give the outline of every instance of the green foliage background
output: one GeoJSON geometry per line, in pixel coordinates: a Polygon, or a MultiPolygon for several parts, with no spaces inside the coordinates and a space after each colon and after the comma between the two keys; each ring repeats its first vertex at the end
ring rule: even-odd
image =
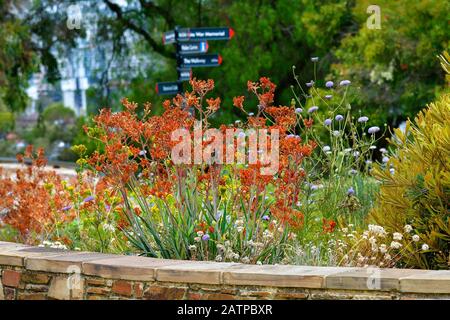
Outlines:
{"type": "MultiPolygon", "coordinates": [[[[246,93],[246,82],[264,76],[270,77],[278,86],[275,104],[289,104],[292,95],[290,89],[293,82],[291,67],[295,65],[302,81],[307,82],[314,78],[310,60],[313,55],[321,58],[317,66],[319,85],[323,85],[325,80],[339,81],[345,78],[351,80],[355,87],[364,88],[352,99],[352,105],[379,123],[396,124],[415,114],[445,88],[443,75],[436,56],[448,48],[448,21],[449,3],[445,1],[427,0],[414,1],[402,0],[393,1],[381,0],[377,2],[381,12],[381,29],[367,29],[366,21],[372,13],[366,11],[371,1],[329,0],[318,1],[310,0],[240,0],[205,0],[177,1],[169,0],[147,1],[127,0],[128,7],[121,7],[109,0],[82,3],[89,12],[97,12],[98,26],[95,42],[98,47],[111,42],[121,61],[126,61],[131,51],[149,56],[156,62],[140,74],[126,79],[115,79],[109,90],[94,88],[89,91],[89,110],[94,113],[104,106],[119,107],[119,98],[126,96],[140,103],[152,100],[156,114],[161,111],[160,102],[168,97],[157,96],[154,88],[157,81],[171,81],[176,79],[174,52],[173,46],[164,46],[161,41],[162,33],[175,27],[230,26],[237,32],[232,41],[210,41],[210,51],[223,55],[223,65],[217,68],[194,68],[194,77],[216,80],[216,89],[213,94],[222,97],[223,107],[212,120],[217,123],[230,123],[243,115],[232,106],[232,97],[243,94],[250,99],[247,104],[249,111],[256,109],[256,101],[246,93]],[[126,48],[124,36],[127,31],[137,37],[131,48],[126,48]]],[[[41,0],[34,2],[22,20],[9,14],[10,1],[0,1],[0,8],[4,13],[0,19],[0,97],[10,109],[16,112],[24,109],[26,98],[24,91],[29,77],[39,63],[45,65],[50,81],[58,80],[52,48],[74,46],[74,39],[85,34],[83,29],[68,30],[64,24],[67,17],[63,8],[78,1],[41,0]],[[49,14],[44,8],[59,5],[56,14],[49,14]]],[[[118,62],[115,68],[122,68],[118,62]]],[[[124,63],[122,69],[127,71],[124,63]]]]}

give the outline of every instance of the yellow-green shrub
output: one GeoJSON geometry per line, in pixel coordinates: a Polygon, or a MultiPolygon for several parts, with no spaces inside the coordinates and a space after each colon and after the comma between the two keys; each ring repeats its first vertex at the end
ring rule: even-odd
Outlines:
{"type": "Polygon", "coordinates": [[[420,236],[420,240],[409,244],[402,256],[402,264],[411,267],[438,269],[450,269],[450,224],[449,201],[450,177],[449,169],[450,163],[450,95],[446,94],[420,112],[415,119],[414,124],[408,121],[405,132],[396,128],[394,137],[388,140],[394,151],[386,166],[378,166],[375,170],[375,176],[382,182],[377,202],[370,216],[379,224],[392,231],[403,232],[405,224],[410,224],[414,228],[411,232],[420,236]],[[395,169],[394,173],[390,172],[391,166],[395,169]]]}
{"type": "Polygon", "coordinates": [[[13,129],[15,120],[14,115],[10,112],[1,112],[0,110],[0,133],[5,132],[7,132],[13,129]]]}

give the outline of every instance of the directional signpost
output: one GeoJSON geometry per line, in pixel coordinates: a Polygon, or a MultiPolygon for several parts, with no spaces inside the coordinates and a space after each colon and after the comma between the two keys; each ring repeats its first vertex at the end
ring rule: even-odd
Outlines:
{"type": "Polygon", "coordinates": [[[203,54],[205,55],[198,54],[200,55],[186,55],[180,56],[180,59],[179,63],[182,68],[195,67],[210,67],[219,66],[222,62],[222,57],[218,54],[203,54]]]}
{"type": "Polygon", "coordinates": [[[173,31],[166,32],[164,33],[163,38],[163,43],[164,45],[171,44],[176,42],[175,39],[175,31],[171,30],[173,31]]]}
{"type": "Polygon", "coordinates": [[[178,75],[179,81],[189,81],[191,79],[192,73],[192,69],[190,68],[181,68],[179,69],[178,70],[178,75]]]}
{"type": "Polygon", "coordinates": [[[178,47],[178,51],[182,54],[191,54],[202,53],[206,53],[208,49],[208,42],[206,41],[201,41],[197,42],[182,42],[177,45],[178,47]]]}
{"type": "Polygon", "coordinates": [[[169,44],[174,43],[178,41],[190,41],[213,40],[230,40],[234,35],[234,31],[232,28],[220,27],[214,27],[212,28],[180,28],[176,30],[172,30],[164,33],[163,40],[163,44],[169,44]],[[178,34],[178,38],[177,40],[175,34],[177,30],[178,34]]]}
{"type": "Polygon", "coordinates": [[[196,28],[180,28],[176,27],[175,29],[164,33],[163,38],[164,45],[171,44],[175,44],[176,48],[178,79],[176,82],[165,82],[157,83],[156,88],[157,93],[161,95],[166,94],[174,95],[172,94],[182,93],[182,82],[190,80],[192,73],[192,68],[199,67],[211,67],[220,66],[222,62],[222,57],[218,54],[207,54],[209,46],[208,43],[209,40],[230,40],[234,35],[234,30],[230,28],[226,27],[196,28]]]}
{"type": "Polygon", "coordinates": [[[178,29],[178,41],[190,41],[211,40],[227,40],[231,39],[234,35],[234,30],[230,28],[218,27],[214,27],[210,28],[184,28],[178,29]]]}
{"type": "Polygon", "coordinates": [[[175,82],[161,82],[157,83],[156,88],[156,92],[160,95],[170,95],[179,93],[182,89],[181,82],[177,81],[175,82]]]}

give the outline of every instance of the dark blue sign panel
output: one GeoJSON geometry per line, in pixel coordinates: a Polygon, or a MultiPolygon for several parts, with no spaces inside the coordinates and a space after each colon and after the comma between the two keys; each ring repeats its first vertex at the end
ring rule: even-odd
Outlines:
{"type": "Polygon", "coordinates": [[[163,35],[163,44],[170,44],[175,43],[175,33],[172,29],[172,31],[165,32],[163,35]]]}
{"type": "Polygon", "coordinates": [[[181,68],[182,69],[178,69],[178,80],[181,81],[189,81],[191,79],[192,73],[192,69],[190,68],[185,69],[181,68]]]}
{"type": "Polygon", "coordinates": [[[206,41],[199,41],[197,42],[180,42],[178,45],[180,54],[184,54],[205,53],[206,53],[208,49],[208,42],[206,41]]]}
{"type": "Polygon", "coordinates": [[[210,28],[185,28],[179,29],[178,34],[178,39],[175,39],[175,31],[172,30],[164,33],[163,38],[163,43],[168,44],[175,43],[176,40],[181,41],[191,41],[214,40],[228,40],[233,37],[235,32],[232,28],[224,27],[214,27],[210,28]]]}
{"type": "Polygon", "coordinates": [[[222,57],[218,54],[204,54],[202,55],[196,55],[182,56],[178,59],[180,59],[180,65],[182,68],[199,67],[206,67],[219,66],[222,62],[222,57]]]}
{"type": "Polygon", "coordinates": [[[157,83],[156,88],[156,92],[161,95],[168,94],[176,94],[182,92],[182,82],[190,80],[192,76],[192,72],[191,68],[196,67],[213,67],[220,66],[222,62],[222,57],[218,54],[205,54],[208,50],[208,40],[230,40],[234,35],[234,31],[232,28],[224,27],[188,28],[178,28],[164,33],[162,39],[164,44],[176,44],[176,49],[178,82],[165,82],[157,83]]]}
{"type": "Polygon", "coordinates": [[[227,40],[231,39],[234,35],[234,31],[232,28],[224,27],[213,27],[209,28],[208,27],[204,28],[183,28],[178,31],[178,41],[211,40],[227,40]]]}
{"type": "Polygon", "coordinates": [[[160,82],[156,84],[156,90],[157,94],[162,95],[172,95],[183,92],[182,91],[182,86],[180,82],[160,82]]]}

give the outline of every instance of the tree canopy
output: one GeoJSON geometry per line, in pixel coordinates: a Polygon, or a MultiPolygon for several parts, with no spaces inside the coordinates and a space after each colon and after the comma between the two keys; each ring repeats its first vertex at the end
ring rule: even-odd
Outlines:
{"type": "Polygon", "coordinates": [[[292,96],[290,87],[294,82],[291,69],[294,64],[302,82],[309,82],[314,76],[310,58],[314,56],[320,57],[316,72],[319,81],[349,79],[357,86],[364,86],[364,90],[354,97],[353,104],[370,116],[376,117],[383,122],[396,123],[414,114],[444,86],[444,77],[436,56],[449,47],[447,15],[449,5],[443,1],[424,0],[411,2],[406,0],[392,1],[379,1],[381,29],[369,29],[365,23],[371,14],[366,11],[371,1],[329,0],[320,1],[308,0],[251,1],[211,0],[180,1],[168,0],[134,0],[70,1],[62,3],[51,0],[33,1],[26,15],[11,14],[11,1],[0,1],[0,8],[8,13],[0,18],[1,29],[0,34],[0,82],[2,98],[13,111],[23,109],[25,96],[23,91],[30,75],[39,63],[46,66],[51,81],[57,79],[52,48],[73,46],[76,38],[84,35],[85,23],[95,23],[94,45],[107,48],[114,62],[106,65],[119,79],[109,78],[101,83],[109,90],[91,89],[89,98],[97,107],[112,106],[123,95],[140,102],[152,101],[156,104],[167,97],[157,97],[154,88],[156,81],[176,81],[174,47],[162,43],[162,33],[175,27],[230,26],[237,32],[232,41],[210,41],[209,51],[223,55],[223,64],[217,68],[195,68],[192,74],[198,78],[210,78],[216,81],[217,87],[213,94],[222,97],[224,107],[216,116],[220,122],[234,121],[242,115],[232,107],[232,97],[245,93],[247,80],[255,80],[261,76],[270,77],[278,86],[275,99],[276,104],[288,104],[292,96]],[[64,25],[67,19],[66,6],[76,3],[84,7],[84,12],[91,12],[94,20],[85,19],[80,30],[69,30],[64,25]],[[138,72],[130,73],[128,65],[132,55],[149,56],[149,63],[140,63],[138,72]]]}
{"type": "Polygon", "coordinates": [[[27,96],[25,91],[28,86],[31,75],[41,69],[45,70],[46,76],[51,83],[59,80],[59,73],[55,55],[67,48],[74,47],[76,38],[83,35],[83,30],[75,30],[75,32],[66,32],[66,14],[54,5],[58,2],[53,0],[43,1],[30,1],[20,0],[16,1],[6,0],[0,0],[0,97],[10,110],[17,112],[25,109],[27,105],[27,96]]]}

